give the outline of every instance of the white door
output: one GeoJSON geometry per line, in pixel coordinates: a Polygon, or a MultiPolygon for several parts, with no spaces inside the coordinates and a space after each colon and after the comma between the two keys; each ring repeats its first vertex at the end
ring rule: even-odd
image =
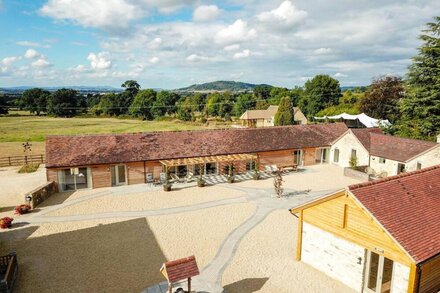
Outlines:
{"type": "Polygon", "coordinates": [[[364,288],[364,292],[373,293],[390,293],[391,289],[392,276],[393,266],[393,261],[385,257],[371,251],[368,251],[367,256],[365,275],[364,288]]]}

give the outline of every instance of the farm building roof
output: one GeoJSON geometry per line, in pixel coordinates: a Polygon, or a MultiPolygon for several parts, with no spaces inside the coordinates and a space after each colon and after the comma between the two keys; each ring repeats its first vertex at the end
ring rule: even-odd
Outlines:
{"type": "MultiPolygon", "coordinates": [[[[241,115],[240,119],[243,120],[264,119],[268,119],[272,117],[274,117],[278,110],[278,106],[271,105],[265,110],[248,110],[241,115]]],[[[299,108],[297,107],[293,107],[295,115],[298,112],[299,108]]]]}
{"type": "Polygon", "coordinates": [[[402,174],[375,181],[349,186],[348,189],[359,201],[401,245],[414,259],[418,263],[422,262],[440,253],[440,165],[416,171],[402,174]]]}
{"type": "Polygon", "coordinates": [[[401,162],[405,162],[421,154],[438,145],[436,142],[404,138],[384,134],[377,128],[350,129],[369,152],[371,155],[397,161],[401,162]]]}
{"type": "Polygon", "coordinates": [[[136,133],[130,134],[89,135],[69,136],[47,136],[46,141],[46,167],[68,167],[98,164],[105,164],[173,159],[260,152],[325,146],[329,146],[334,140],[346,132],[348,128],[344,123],[332,123],[334,124],[301,125],[259,128],[189,131],[136,133]]]}

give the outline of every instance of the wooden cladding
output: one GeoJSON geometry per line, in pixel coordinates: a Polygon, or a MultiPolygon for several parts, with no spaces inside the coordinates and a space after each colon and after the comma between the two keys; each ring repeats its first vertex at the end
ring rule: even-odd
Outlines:
{"type": "Polygon", "coordinates": [[[293,150],[282,150],[284,151],[279,151],[267,152],[259,153],[259,162],[260,166],[269,165],[291,165],[294,163],[293,150]]]}
{"type": "Polygon", "coordinates": [[[111,179],[110,165],[98,165],[96,166],[92,166],[91,168],[92,180],[93,188],[110,187],[112,186],[111,179]]]}
{"type": "Polygon", "coordinates": [[[440,291],[440,254],[438,256],[428,261],[420,266],[419,274],[420,274],[419,281],[418,287],[419,285],[419,292],[436,293],[440,291]]]}
{"type": "Polygon", "coordinates": [[[378,252],[383,251],[381,254],[388,258],[399,262],[408,265],[413,262],[406,253],[376,222],[373,218],[348,195],[342,195],[303,210],[303,217],[304,221],[340,237],[362,246],[372,251],[378,252]]]}

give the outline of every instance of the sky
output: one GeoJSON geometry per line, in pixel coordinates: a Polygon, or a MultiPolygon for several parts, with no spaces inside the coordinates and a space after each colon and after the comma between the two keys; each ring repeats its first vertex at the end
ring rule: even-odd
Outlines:
{"type": "Polygon", "coordinates": [[[440,0],[289,0],[283,1],[261,0],[227,0],[221,1],[179,0],[0,0],[0,87],[23,86],[120,86],[125,80],[134,79],[144,88],[172,89],[215,80],[232,80],[255,83],[264,83],[291,88],[302,85],[316,74],[328,74],[339,80],[342,86],[368,85],[373,78],[389,74],[404,76],[407,68],[421,43],[418,37],[425,24],[440,12],[440,0]]]}

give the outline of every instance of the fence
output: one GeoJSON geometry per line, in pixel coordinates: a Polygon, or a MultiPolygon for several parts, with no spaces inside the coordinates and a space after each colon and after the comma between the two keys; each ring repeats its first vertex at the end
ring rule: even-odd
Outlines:
{"type": "Polygon", "coordinates": [[[44,154],[40,154],[38,155],[34,155],[18,156],[0,157],[0,167],[13,166],[20,166],[32,163],[45,163],[45,156],[44,154]]]}

